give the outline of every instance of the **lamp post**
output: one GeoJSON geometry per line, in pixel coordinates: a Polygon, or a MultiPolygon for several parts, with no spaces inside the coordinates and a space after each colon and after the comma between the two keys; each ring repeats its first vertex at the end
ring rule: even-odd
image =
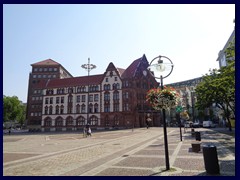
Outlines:
{"type": "Polygon", "coordinates": [[[90,72],[91,70],[96,68],[96,65],[92,64],[90,64],[90,58],[88,58],[88,64],[84,64],[80,66],[85,69],[86,71],[87,69],[88,75],[88,83],[87,87],[88,85],[87,96],[87,125],[89,122],[89,82],[90,84],[89,79],[90,72]]]}
{"type": "MultiPolygon", "coordinates": [[[[163,79],[168,77],[172,72],[173,70],[173,66],[174,66],[172,62],[168,57],[159,55],[152,60],[148,69],[154,78],[159,79],[160,79],[161,88],[163,91],[163,79]],[[157,63],[154,62],[157,60],[157,63]]],[[[170,168],[169,161],[168,142],[167,137],[166,120],[165,114],[165,110],[163,107],[162,111],[163,119],[164,140],[165,153],[166,169],[167,170],[171,169],[170,168]]]]}
{"type": "Polygon", "coordinates": [[[194,124],[195,120],[195,110],[194,112],[195,108],[194,110],[195,106],[194,108],[195,104],[195,96],[194,95],[195,91],[193,90],[191,91],[191,95],[192,109],[192,120],[194,124]]]}

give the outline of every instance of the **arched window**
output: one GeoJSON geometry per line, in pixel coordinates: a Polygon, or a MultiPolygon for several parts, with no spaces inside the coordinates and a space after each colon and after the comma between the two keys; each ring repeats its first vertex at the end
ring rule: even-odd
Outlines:
{"type": "Polygon", "coordinates": [[[52,123],[52,119],[50,117],[46,117],[44,120],[44,126],[47,127],[51,127],[52,123]]]}
{"type": "Polygon", "coordinates": [[[89,113],[92,113],[93,111],[93,106],[92,102],[89,106],[89,113]]]}
{"type": "Polygon", "coordinates": [[[95,116],[91,116],[90,119],[90,124],[94,126],[97,126],[98,124],[98,118],[95,116]]]}
{"type": "Polygon", "coordinates": [[[65,106],[61,105],[60,114],[63,114],[64,112],[64,107],[65,106]]]}
{"type": "Polygon", "coordinates": [[[120,89],[120,84],[118,82],[116,85],[116,89],[120,89]]]}
{"type": "Polygon", "coordinates": [[[76,120],[76,126],[85,126],[85,118],[83,116],[79,116],[76,120]]]}
{"type": "Polygon", "coordinates": [[[66,126],[69,126],[67,127],[72,126],[73,126],[73,117],[69,116],[68,116],[66,120],[66,126]]]}
{"type": "Polygon", "coordinates": [[[96,102],[94,105],[94,113],[98,113],[98,104],[96,102]]]}
{"type": "Polygon", "coordinates": [[[73,93],[73,88],[68,88],[68,93],[73,93]]]}
{"type": "Polygon", "coordinates": [[[113,100],[119,100],[119,92],[117,91],[116,90],[113,94],[113,100]]]}
{"type": "Polygon", "coordinates": [[[59,114],[59,106],[57,105],[56,107],[55,114],[59,114]]]}
{"type": "Polygon", "coordinates": [[[80,111],[80,105],[78,103],[76,106],[76,113],[78,113],[79,115],[80,111]]]}
{"type": "Polygon", "coordinates": [[[51,105],[49,108],[49,113],[51,116],[53,109],[53,107],[51,105]]]}
{"type": "Polygon", "coordinates": [[[61,117],[57,117],[55,122],[55,126],[60,127],[64,126],[63,125],[63,118],[61,117]]]}
{"type": "Polygon", "coordinates": [[[86,111],[86,106],[83,104],[81,107],[81,113],[85,113],[86,111]]]}
{"type": "Polygon", "coordinates": [[[48,106],[45,106],[45,113],[47,116],[48,112],[48,106]]]}

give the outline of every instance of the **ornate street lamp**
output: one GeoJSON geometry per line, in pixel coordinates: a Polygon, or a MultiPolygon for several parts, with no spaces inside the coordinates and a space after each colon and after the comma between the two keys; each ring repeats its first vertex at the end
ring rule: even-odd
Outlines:
{"type": "MultiPolygon", "coordinates": [[[[173,66],[174,66],[172,62],[168,57],[159,55],[152,60],[148,68],[148,69],[154,78],[159,79],[160,79],[161,88],[163,91],[163,79],[168,77],[172,72],[173,70],[173,66]]],[[[165,114],[165,110],[163,107],[162,111],[163,119],[164,140],[165,153],[166,169],[167,170],[171,169],[170,168],[169,161],[168,142],[167,137],[166,120],[165,114]]]]}
{"type": "Polygon", "coordinates": [[[88,64],[85,64],[81,65],[81,67],[87,70],[88,74],[88,83],[87,98],[87,125],[89,122],[89,80],[90,82],[89,78],[90,72],[91,70],[96,68],[96,65],[92,64],[90,64],[90,58],[88,58],[88,64]]]}

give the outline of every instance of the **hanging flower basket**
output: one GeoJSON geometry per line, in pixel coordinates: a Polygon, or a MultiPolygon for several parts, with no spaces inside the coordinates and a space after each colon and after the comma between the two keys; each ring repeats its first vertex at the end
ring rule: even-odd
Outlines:
{"type": "Polygon", "coordinates": [[[166,109],[169,108],[173,108],[177,105],[180,98],[179,99],[179,95],[174,88],[165,86],[163,90],[159,89],[161,88],[156,88],[150,89],[147,93],[146,97],[146,101],[156,110],[166,109]]]}

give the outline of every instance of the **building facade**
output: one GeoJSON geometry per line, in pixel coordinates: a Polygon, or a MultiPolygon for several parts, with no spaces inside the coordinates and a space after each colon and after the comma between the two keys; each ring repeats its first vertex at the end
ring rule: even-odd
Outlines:
{"type": "Polygon", "coordinates": [[[227,60],[235,60],[235,57],[227,58],[226,54],[226,50],[232,42],[233,43],[235,44],[235,29],[234,29],[228,40],[224,46],[223,49],[219,51],[217,61],[219,62],[219,66],[220,68],[224,66],[227,66],[227,60]]]}
{"type": "Polygon", "coordinates": [[[27,124],[30,129],[45,131],[72,131],[81,130],[87,123],[91,125],[92,129],[126,128],[141,127],[146,127],[145,121],[148,116],[152,117],[152,126],[159,126],[162,124],[160,114],[152,110],[146,103],[145,97],[148,90],[159,85],[146,68],[150,65],[149,64],[145,55],[133,62],[125,69],[117,68],[111,61],[103,74],[87,76],[74,77],[60,64],[50,59],[39,62],[32,65],[32,71],[29,76],[28,98],[27,109],[27,124]]]}

